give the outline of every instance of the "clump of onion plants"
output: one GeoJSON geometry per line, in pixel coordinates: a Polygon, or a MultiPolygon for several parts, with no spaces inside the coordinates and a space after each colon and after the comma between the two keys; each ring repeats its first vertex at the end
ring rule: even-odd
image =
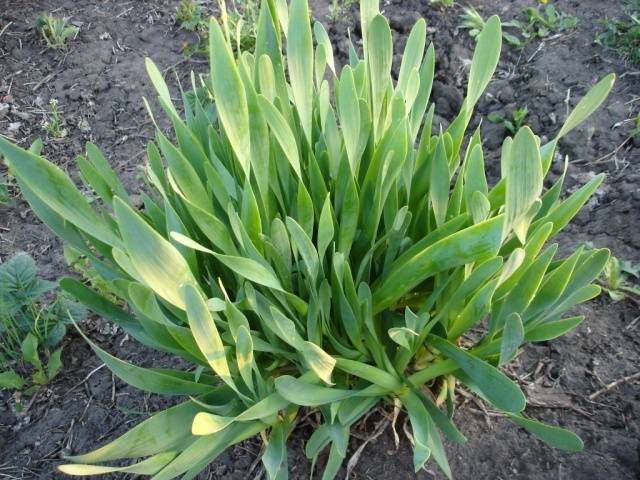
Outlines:
{"type": "Polygon", "coordinates": [[[306,0],[293,0],[290,6],[268,0],[261,5],[255,54],[232,50],[232,31],[210,19],[210,75],[193,79],[179,112],[157,67],[147,59],[147,70],[174,130],[174,142],[159,129],[147,152],[148,191],[141,192],[145,208],[138,210],[98,149],[90,143],[78,163],[82,179],[102,200],[91,203],[60,169],[39,156],[39,144],[27,151],[0,139],[0,150],[34,212],[62,239],[83,255],[128,308],[124,309],[74,279],[63,279],[62,287],[143,344],[192,362],[192,370],[141,368],[114,357],[87,339],[97,355],[121,380],[150,393],[183,396],[183,402],[150,417],[119,438],[60,467],[64,473],[79,475],[120,472],[154,475],[154,479],[193,478],[228,447],[260,433],[266,445],[262,458],[269,479],[287,478],[286,440],[304,409],[318,409],[324,421],[307,440],[305,454],[314,462],[325,448],[329,451],[323,478],[333,478],[346,456],[350,428],[380,401],[401,404],[411,422],[414,467],[418,471],[431,456],[448,477],[452,475],[441,440],[466,441],[440,403],[453,410],[455,389],[461,385],[549,445],[574,452],[584,445],[574,433],[525,417],[525,394],[500,368],[514,357],[522,343],[550,340],[579,325],[583,317],[565,316],[572,307],[599,294],[600,288],[593,284],[609,257],[609,251],[579,249],[567,257],[557,257],[557,246],[547,241],[570,221],[602,181],[601,175],[561,200],[563,176],[548,189],[542,184],[559,140],[599,107],[613,85],[612,74],[599,82],[571,112],[556,137],[544,145],[526,125],[503,143],[500,181],[490,186],[485,175],[481,131],[465,135],[477,102],[497,66],[501,45],[501,23],[492,16],[478,37],[462,109],[448,128],[432,135],[434,107],[429,101],[434,73],[434,46],[426,46],[426,22],[418,20],[407,39],[398,79],[391,78],[393,35],[375,0],[361,3],[362,58],[351,45],[349,65],[337,69],[328,35],[318,22],[311,28],[306,0]],[[109,462],[135,458],[134,464],[109,466],[109,462]]]}

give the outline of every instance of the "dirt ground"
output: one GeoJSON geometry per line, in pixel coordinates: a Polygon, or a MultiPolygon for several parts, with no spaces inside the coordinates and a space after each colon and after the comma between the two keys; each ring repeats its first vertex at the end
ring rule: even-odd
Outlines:
{"type": "MultiPolygon", "coordinates": [[[[74,157],[89,139],[99,145],[132,193],[137,191],[146,141],[154,135],[140,97],[154,98],[142,62],[149,55],[170,77],[174,68],[182,78],[190,70],[202,71],[207,67],[203,58],[184,59],[182,43],[193,39],[175,25],[174,13],[178,0],[113,1],[97,0],[0,0],[0,131],[25,146],[43,134],[41,123],[50,98],[58,98],[68,135],[60,140],[45,140],[43,155],[75,174],[74,157]],[[33,29],[35,16],[45,11],[68,17],[81,29],[66,53],[56,53],[44,47],[33,29]]],[[[640,309],[633,301],[612,302],[604,295],[578,309],[589,318],[577,330],[561,339],[525,347],[508,372],[524,386],[529,398],[528,415],[572,429],[585,440],[585,451],[571,455],[552,450],[471,399],[462,396],[455,421],[470,442],[446,447],[456,479],[640,479],[640,392],[637,381],[624,382],[590,400],[589,396],[611,382],[640,371],[640,309]]],[[[569,110],[594,82],[613,70],[619,77],[606,104],[586,123],[562,141],[550,175],[552,181],[561,174],[564,155],[570,156],[567,190],[575,189],[595,174],[606,171],[607,179],[594,198],[558,239],[564,249],[585,242],[612,249],[617,257],[640,262],[640,144],[627,140],[640,106],[640,65],[626,65],[615,54],[593,43],[601,18],[621,16],[623,1],[552,1],[562,11],[579,17],[577,28],[528,45],[522,52],[505,46],[497,72],[477,110],[482,117],[495,112],[506,116],[518,107],[527,106],[530,112],[526,122],[541,136],[552,137],[569,110]]],[[[54,470],[63,455],[86,451],[114,438],[172,400],[144,394],[114,379],[76,334],[66,339],[63,374],[31,399],[26,414],[16,415],[9,394],[0,393],[0,476],[4,478],[58,478],[54,470]]],[[[444,10],[425,1],[381,1],[393,31],[396,53],[401,51],[412,24],[424,15],[437,51],[436,79],[431,100],[436,102],[436,123],[447,124],[461,105],[474,41],[457,27],[462,6],[444,10]]],[[[37,259],[44,277],[53,280],[67,272],[60,244],[18,197],[11,206],[0,207],[0,261],[17,251],[28,251],[37,259]]],[[[409,446],[399,427],[402,442],[397,450],[390,429],[368,444],[350,479],[442,478],[431,462],[417,476],[413,472],[409,446]]],[[[84,326],[91,336],[117,356],[143,366],[166,366],[171,359],[142,347],[99,319],[92,319],[84,326]]],[[[215,479],[259,478],[264,474],[257,460],[261,446],[255,438],[222,454],[201,477],[215,479]]],[[[337,23],[330,22],[328,2],[310,2],[314,15],[327,26],[339,61],[346,61],[348,29],[356,43],[360,38],[356,6],[340,15],[337,23]]],[[[311,427],[302,424],[289,439],[290,478],[309,478],[309,464],[302,451],[311,427]]],[[[504,21],[518,16],[533,0],[475,0],[471,2],[485,17],[496,12],[504,21]]],[[[485,122],[483,130],[490,172],[498,173],[497,151],[506,133],[504,126],[485,122]]],[[[371,434],[382,417],[374,414],[359,430],[359,438],[371,434]]],[[[363,440],[352,438],[350,452],[355,450],[363,440]]]]}

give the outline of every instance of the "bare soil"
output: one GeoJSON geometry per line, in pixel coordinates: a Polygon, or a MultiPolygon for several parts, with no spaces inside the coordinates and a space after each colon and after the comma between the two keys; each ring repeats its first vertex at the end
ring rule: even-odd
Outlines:
{"type": "MultiPolygon", "coordinates": [[[[182,79],[191,70],[202,71],[207,67],[203,58],[184,59],[182,44],[194,39],[175,25],[174,12],[178,0],[113,1],[95,0],[0,0],[0,108],[0,132],[26,146],[39,136],[45,138],[44,155],[77,176],[74,160],[89,139],[98,144],[132,193],[140,189],[139,175],[146,142],[154,134],[140,97],[154,98],[142,60],[149,55],[172,79],[174,69],[182,79]],[[69,17],[81,29],[65,53],[54,52],[43,45],[34,29],[34,18],[43,11],[69,17]],[[68,135],[60,140],[48,139],[40,126],[50,98],[58,98],[68,135]]],[[[581,454],[564,454],[547,447],[469,397],[461,396],[455,422],[470,441],[464,445],[448,445],[449,458],[457,479],[640,479],[640,393],[638,379],[624,382],[590,400],[589,396],[612,382],[640,371],[640,308],[631,300],[614,303],[604,295],[578,309],[589,318],[577,330],[558,340],[525,347],[508,372],[522,384],[529,397],[528,415],[575,430],[586,442],[581,454]]],[[[640,65],[625,65],[615,54],[593,43],[601,18],[622,16],[623,1],[557,0],[556,7],[579,18],[578,28],[530,44],[522,51],[504,46],[498,71],[479,106],[479,115],[510,114],[516,107],[529,107],[527,122],[539,136],[552,137],[571,107],[600,78],[613,70],[619,77],[606,104],[586,123],[562,141],[550,175],[552,181],[561,173],[564,155],[570,156],[567,190],[575,189],[596,173],[607,172],[607,179],[592,201],[557,240],[566,250],[584,242],[611,249],[617,257],[640,262],[640,145],[628,139],[640,102],[640,65]]],[[[0,475],[9,478],[58,478],[54,469],[64,454],[84,452],[114,438],[173,400],[140,392],[113,378],[79,337],[71,333],[65,341],[64,369],[57,379],[28,400],[26,413],[16,414],[12,395],[0,393],[0,475]]],[[[396,52],[401,52],[410,28],[420,16],[425,16],[437,53],[436,78],[432,100],[436,102],[437,123],[448,124],[462,102],[474,41],[457,27],[461,6],[444,10],[425,1],[393,0],[382,3],[393,30],[396,52]]],[[[67,273],[60,242],[46,229],[17,195],[12,205],[0,207],[0,261],[17,251],[29,251],[37,260],[45,277],[54,280],[67,273]]],[[[403,416],[397,426],[402,441],[396,449],[392,432],[388,429],[367,446],[350,479],[442,478],[431,462],[417,475],[413,473],[409,444],[402,431],[403,416]]],[[[92,318],[84,327],[93,338],[119,357],[144,366],[165,366],[174,360],[140,346],[100,319],[92,318]]],[[[200,478],[229,479],[260,478],[260,442],[255,438],[222,454],[200,478]]],[[[337,22],[330,21],[328,1],[310,2],[315,16],[327,26],[339,62],[346,62],[346,31],[350,30],[355,43],[360,37],[356,7],[341,13],[337,22]]],[[[309,464],[302,451],[311,427],[304,423],[290,438],[290,478],[309,478],[309,464]]],[[[496,12],[504,21],[520,16],[523,8],[537,2],[521,0],[477,0],[472,2],[485,17],[496,12]]],[[[482,123],[490,173],[497,175],[499,146],[507,133],[501,124],[482,123]]],[[[372,434],[383,417],[376,414],[358,428],[359,438],[372,434]]],[[[363,441],[353,437],[350,453],[363,441]]]]}

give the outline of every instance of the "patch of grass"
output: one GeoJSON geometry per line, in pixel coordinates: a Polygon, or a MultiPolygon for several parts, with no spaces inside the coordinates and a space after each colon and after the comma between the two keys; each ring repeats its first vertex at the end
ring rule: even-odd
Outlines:
{"type": "Polygon", "coordinates": [[[67,40],[68,40],[76,35],[79,29],[77,27],[70,24],[68,18],[62,18],[47,14],[37,16],[36,21],[36,28],[50,48],[59,50],[63,50],[67,48],[67,40]]]}
{"type": "Polygon", "coordinates": [[[620,19],[614,19],[604,18],[601,22],[604,30],[596,35],[596,43],[606,48],[611,49],[618,53],[624,60],[634,63],[640,63],[640,0],[635,0],[632,2],[627,2],[628,6],[628,10],[624,18],[620,19]]]}
{"type": "Polygon", "coordinates": [[[47,383],[56,376],[62,365],[61,359],[62,349],[59,345],[66,334],[66,325],[72,321],[81,322],[86,316],[86,309],[82,305],[70,300],[66,295],[57,295],[52,292],[56,287],[55,283],[37,277],[37,266],[32,257],[25,253],[19,253],[0,265],[0,336],[2,340],[0,344],[0,389],[25,389],[26,394],[32,393],[39,386],[47,383]],[[45,295],[54,297],[50,302],[45,301],[45,295]]]}

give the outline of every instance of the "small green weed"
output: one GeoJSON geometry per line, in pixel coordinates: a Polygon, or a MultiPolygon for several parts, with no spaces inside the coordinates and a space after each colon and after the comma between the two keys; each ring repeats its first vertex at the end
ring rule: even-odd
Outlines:
{"type": "Polygon", "coordinates": [[[11,201],[11,197],[9,191],[9,180],[5,175],[0,173],[0,205],[8,205],[11,201]]]}
{"type": "Polygon", "coordinates": [[[64,120],[62,117],[58,107],[58,99],[52,98],[49,103],[50,111],[44,114],[44,118],[42,123],[42,127],[46,132],[49,137],[57,139],[64,138],[67,134],[67,130],[64,126],[64,120]]]}
{"type": "Polygon", "coordinates": [[[67,48],[67,40],[75,36],[79,29],[75,26],[69,24],[68,18],[61,18],[46,14],[37,16],[36,21],[36,27],[49,47],[58,50],[63,50],[67,48]]]}
{"type": "Polygon", "coordinates": [[[0,389],[21,389],[26,388],[25,393],[29,394],[55,377],[62,365],[61,359],[62,347],[59,346],[66,333],[66,325],[73,320],[80,323],[86,316],[85,306],[70,300],[66,295],[54,295],[53,300],[49,302],[44,302],[44,296],[52,294],[57,284],[38,278],[36,264],[32,257],[24,253],[19,253],[0,265],[0,336],[2,340],[0,344],[0,389]],[[29,376],[27,370],[31,371],[29,376]]]}
{"type": "Polygon", "coordinates": [[[578,22],[577,17],[561,12],[552,5],[546,5],[544,9],[529,7],[524,10],[525,17],[527,18],[527,23],[521,33],[527,39],[542,39],[554,33],[557,33],[575,28],[578,22]]]}
{"type": "Polygon", "coordinates": [[[497,113],[488,114],[487,118],[490,122],[495,123],[502,123],[511,135],[515,135],[518,131],[524,124],[524,122],[529,113],[528,109],[525,105],[524,107],[518,108],[511,113],[511,118],[506,118],[501,115],[497,113]]]}
{"type": "Polygon", "coordinates": [[[607,292],[611,299],[616,302],[628,298],[630,295],[640,299],[640,287],[631,279],[633,278],[637,281],[640,277],[640,265],[632,263],[626,260],[619,260],[616,256],[611,256],[606,265],[600,278],[600,282],[603,290],[607,292]]]}
{"type": "MultiPolygon", "coordinates": [[[[529,41],[543,39],[554,33],[558,33],[575,28],[578,22],[577,17],[559,11],[552,5],[548,5],[543,8],[529,7],[523,10],[524,19],[520,20],[516,19],[502,24],[503,28],[511,29],[512,33],[503,30],[502,36],[506,43],[514,47],[522,49],[529,41]]],[[[483,28],[485,21],[478,11],[470,5],[462,10],[460,28],[467,29],[470,35],[475,38],[483,28]]]]}
{"type": "Polygon", "coordinates": [[[176,9],[176,19],[181,29],[194,32],[197,31],[206,31],[206,16],[200,3],[192,0],[181,0],[180,3],[176,9]]]}
{"type": "MultiPolygon", "coordinates": [[[[468,30],[469,35],[475,39],[485,26],[485,21],[480,13],[472,6],[464,7],[461,17],[461,22],[458,27],[459,28],[468,30]]],[[[524,48],[524,42],[517,36],[505,30],[509,28],[520,30],[524,28],[522,22],[515,20],[508,22],[504,22],[502,25],[503,29],[502,33],[502,37],[505,42],[510,45],[517,48],[524,48]]]]}

